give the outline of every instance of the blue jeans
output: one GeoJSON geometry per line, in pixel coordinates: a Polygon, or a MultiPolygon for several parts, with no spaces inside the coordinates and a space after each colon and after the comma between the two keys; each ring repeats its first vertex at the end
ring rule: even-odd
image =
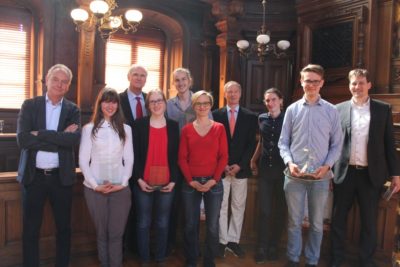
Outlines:
{"type": "Polygon", "coordinates": [[[284,189],[288,208],[288,234],[287,255],[290,261],[299,262],[299,258],[302,250],[302,224],[304,217],[305,199],[307,196],[308,202],[308,207],[310,227],[308,231],[308,237],[304,251],[306,263],[310,264],[317,265],[320,254],[320,247],[323,236],[323,224],[324,210],[329,191],[329,181],[324,181],[312,182],[293,180],[289,178],[285,177],[284,189]]]}
{"type": "Polygon", "coordinates": [[[138,251],[142,261],[145,262],[150,262],[150,229],[153,213],[155,216],[155,221],[154,225],[156,230],[156,242],[155,261],[163,261],[166,256],[168,233],[170,211],[171,209],[174,192],[164,193],[166,192],[155,191],[150,193],[142,191],[140,187],[136,184],[134,187],[134,196],[137,209],[136,213],[137,215],[137,233],[138,251]],[[153,211],[153,205],[154,207],[154,214],[153,211]]]}
{"type": "Polygon", "coordinates": [[[204,202],[206,218],[206,233],[205,248],[203,256],[204,260],[204,266],[215,266],[214,260],[218,252],[219,236],[219,217],[223,194],[223,186],[220,180],[216,185],[211,188],[208,192],[204,193],[197,191],[185,182],[184,182],[182,190],[182,196],[185,213],[184,240],[184,252],[187,264],[196,265],[199,254],[199,232],[200,210],[201,199],[204,198],[204,202]]]}

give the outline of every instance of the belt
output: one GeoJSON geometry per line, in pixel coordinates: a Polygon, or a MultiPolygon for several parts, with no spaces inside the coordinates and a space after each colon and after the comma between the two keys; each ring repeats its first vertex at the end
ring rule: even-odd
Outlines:
{"type": "Polygon", "coordinates": [[[349,167],[350,167],[357,170],[367,170],[368,168],[368,166],[356,165],[349,165],[349,167]]]}
{"type": "Polygon", "coordinates": [[[55,174],[57,174],[59,172],[59,168],[50,168],[46,169],[36,168],[36,172],[42,174],[46,175],[44,176],[49,176],[55,174]]]}

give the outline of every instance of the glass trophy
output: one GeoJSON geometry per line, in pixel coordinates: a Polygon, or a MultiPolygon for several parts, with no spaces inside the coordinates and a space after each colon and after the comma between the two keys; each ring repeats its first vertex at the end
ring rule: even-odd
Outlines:
{"type": "Polygon", "coordinates": [[[312,150],[308,148],[304,148],[303,150],[305,157],[305,162],[299,166],[301,168],[300,171],[301,178],[306,180],[315,179],[315,175],[314,173],[316,169],[315,166],[315,159],[316,159],[312,150]]]}

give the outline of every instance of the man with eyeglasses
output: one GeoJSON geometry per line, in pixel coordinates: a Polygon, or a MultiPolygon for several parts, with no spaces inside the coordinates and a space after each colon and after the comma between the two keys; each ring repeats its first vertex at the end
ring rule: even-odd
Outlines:
{"type": "Polygon", "coordinates": [[[310,226],[304,251],[306,267],[317,266],[319,260],[321,243],[323,236],[323,224],[324,208],[328,197],[330,180],[333,176],[331,169],[340,155],[342,143],[342,134],[339,115],[334,105],[322,99],[319,93],[324,83],[324,70],[320,65],[309,64],[300,71],[301,77],[300,81],[304,92],[303,98],[290,105],[285,114],[279,143],[280,153],[287,167],[284,188],[288,209],[288,240],[287,247],[288,267],[294,267],[299,266],[300,257],[302,249],[302,223],[304,216],[305,201],[307,197],[310,226]]]}
{"type": "Polygon", "coordinates": [[[334,168],[335,172],[334,183],[334,205],[331,230],[332,254],[331,266],[339,266],[343,263],[345,254],[344,245],[346,234],[347,219],[348,213],[356,197],[358,203],[361,221],[360,244],[360,266],[366,267],[377,266],[373,261],[373,257],[377,243],[377,228],[378,206],[382,186],[388,178],[392,176],[391,194],[398,192],[400,188],[400,171],[399,160],[396,153],[393,132],[392,113],[390,105],[370,98],[369,93],[371,86],[368,70],[362,69],[355,69],[349,72],[349,88],[352,95],[351,100],[341,103],[337,106],[340,116],[344,137],[343,150],[340,157],[334,168]]]}
{"type": "Polygon", "coordinates": [[[239,244],[243,222],[246,203],[247,191],[247,178],[251,175],[250,164],[250,160],[255,148],[255,139],[257,123],[257,117],[249,110],[240,106],[241,91],[241,85],[234,81],[228,81],[224,87],[224,94],[227,104],[227,106],[212,112],[214,120],[224,125],[228,142],[229,160],[224,172],[222,181],[224,189],[223,199],[221,207],[219,222],[219,257],[225,257],[225,250],[229,251],[238,257],[243,258],[246,254],[239,244]],[[230,218],[228,215],[229,208],[231,211],[230,218]]]}

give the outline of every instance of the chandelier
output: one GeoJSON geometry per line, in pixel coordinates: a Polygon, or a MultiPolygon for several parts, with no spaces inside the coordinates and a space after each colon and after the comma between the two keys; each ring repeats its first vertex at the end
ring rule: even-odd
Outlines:
{"type": "Polygon", "coordinates": [[[112,15],[112,11],[118,6],[115,0],[92,0],[89,5],[90,11],[90,15],[85,9],[79,8],[73,9],[71,12],[71,16],[76,26],[76,31],[80,32],[82,29],[86,31],[93,31],[96,27],[102,39],[106,41],[110,38],[110,36],[120,29],[122,29],[126,34],[130,32],[135,33],[143,16],[140,11],[132,9],[126,11],[125,16],[119,15],[118,16],[112,15]]]}
{"type": "Polygon", "coordinates": [[[266,24],[266,0],[262,0],[263,10],[263,23],[260,30],[257,32],[257,36],[256,38],[257,44],[252,44],[250,45],[249,41],[245,40],[241,40],[237,41],[237,46],[241,55],[247,57],[251,52],[256,52],[258,56],[260,61],[263,62],[267,56],[273,54],[277,59],[287,54],[283,51],[290,47],[290,42],[286,40],[281,40],[276,43],[278,44],[270,43],[270,31],[267,31],[266,24]]]}

